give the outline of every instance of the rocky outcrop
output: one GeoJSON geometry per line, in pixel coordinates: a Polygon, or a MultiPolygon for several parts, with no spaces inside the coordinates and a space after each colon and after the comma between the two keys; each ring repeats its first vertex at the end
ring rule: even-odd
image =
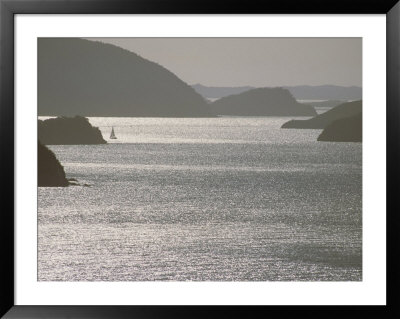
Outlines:
{"type": "Polygon", "coordinates": [[[66,177],[65,172],[63,167],[57,159],[53,152],[39,142],[38,143],[38,187],[64,187],[70,185],[66,177]]]}
{"type": "Polygon", "coordinates": [[[47,145],[66,144],[64,145],[91,144],[104,144],[106,143],[99,129],[90,124],[87,118],[79,116],[73,117],[61,117],[48,119],[43,121],[39,120],[38,123],[38,135],[39,139],[43,144],[47,145]]]}
{"type": "Polygon", "coordinates": [[[295,100],[288,90],[281,88],[261,88],[251,90],[235,95],[224,97],[211,104],[214,112],[219,115],[248,116],[313,116],[317,114],[313,107],[299,103],[295,100]]]}
{"type": "Polygon", "coordinates": [[[362,111],[356,115],[334,121],[326,127],[318,137],[318,141],[344,142],[362,142],[362,111]]]}
{"type": "Polygon", "coordinates": [[[362,111],[362,101],[360,100],[358,101],[350,102],[341,104],[326,112],[318,115],[310,119],[306,120],[292,120],[287,122],[282,125],[282,128],[310,129],[324,129],[328,125],[337,120],[348,117],[356,115],[362,111]]]}

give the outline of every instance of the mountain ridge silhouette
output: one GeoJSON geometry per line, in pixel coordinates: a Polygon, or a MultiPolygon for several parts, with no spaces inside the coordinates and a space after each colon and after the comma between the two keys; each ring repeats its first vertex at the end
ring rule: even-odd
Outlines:
{"type": "Polygon", "coordinates": [[[158,64],[143,58],[135,53],[113,45],[100,42],[74,38],[38,38],[38,116],[73,116],[77,114],[85,116],[190,117],[210,117],[214,116],[204,98],[191,87],[170,71],[158,64]]]}

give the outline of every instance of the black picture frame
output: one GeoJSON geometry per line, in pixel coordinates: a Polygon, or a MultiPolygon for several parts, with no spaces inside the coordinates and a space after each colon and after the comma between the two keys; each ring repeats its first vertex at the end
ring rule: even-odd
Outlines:
{"type": "Polygon", "coordinates": [[[28,0],[0,0],[1,37],[0,116],[0,170],[2,185],[0,223],[1,227],[0,236],[1,240],[0,313],[5,318],[126,318],[203,317],[227,317],[233,315],[244,317],[261,315],[274,317],[291,315],[297,317],[327,316],[337,318],[345,318],[363,315],[370,315],[376,318],[389,318],[400,317],[396,289],[400,282],[395,260],[399,238],[397,229],[399,206],[396,199],[397,189],[399,155],[398,138],[400,134],[400,92],[399,60],[400,52],[400,2],[396,0],[303,0],[266,1],[262,2],[250,1],[239,3],[208,1],[195,2],[174,0],[135,0],[131,1],[115,0],[54,0],[50,1],[28,0]],[[15,185],[14,122],[14,15],[19,14],[147,14],[281,14],[385,14],[387,23],[387,143],[387,213],[387,306],[236,306],[232,307],[218,306],[48,306],[23,306],[14,304],[14,189],[15,185]]]}

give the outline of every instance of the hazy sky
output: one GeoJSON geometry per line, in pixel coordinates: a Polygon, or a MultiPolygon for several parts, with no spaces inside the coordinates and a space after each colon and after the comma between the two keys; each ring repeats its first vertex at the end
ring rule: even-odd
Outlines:
{"type": "Polygon", "coordinates": [[[209,86],[257,86],[255,87],[294,85],[318,85],[331,84],[347,86],[362,86],[362,38],[356,38],[95,38],[101,41],[114,44],[134,52],[147,59],[158,63],[170,70],[188,84],[194,84],[198,83],[209,86]]]}

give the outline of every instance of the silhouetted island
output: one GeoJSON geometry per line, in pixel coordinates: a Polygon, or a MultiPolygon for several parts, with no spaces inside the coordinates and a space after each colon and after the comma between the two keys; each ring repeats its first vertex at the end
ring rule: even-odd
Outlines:
{"type": "Polygon", "coordinates": [[[38,115],[43,116],[71,116],[78,114],[85,116],[146,117],[214,117],[208,104],[201,95],[171,72],[160,65],[145,59],[134,53],[116,46],[100,42],[74,38],[38,38],[38,115]]]}
{"type": "Polygon", "coordinates": [[[306,120],[292,120],[287,122],[282,125],[282,128],[310,129],[323,129],[334,121],[344,118],[356,115],[362,111],[362,102],[360,99],[359,101],[349,102],[341,104],[326,112],[318,115],[310,119],[306,120]]]}
{"type": "MultiPolygon", "coordinates": [[[[300,100],[340,100],[344,101],[353,100],[358,100],[362,98],[362,87],[352,86],[348,87],[333,85],[323,85],[317,86],[302,85],[298,86],[282,86],[290,92],[295,99],[300,100]]],[[[206,86],[199,84],[195,84],[191,86],[205,98],[221,98],[229,95],[241,93],[256,88],[251,86],[233,87],[216,87],[206,86]]]]}
{"type": "Polygon", "coordinates": [[[225,97],[230,95],[239,94],[252,89],[256,88],[251,86],[233,87],[213,87],[205,86],[201,84],[195,84],[191,86],[195,89],[195,91],[203,96],[203,97],[208,98],[220,98],[225,97]]]}
{"type": "Polygon", "coordinates": [[[57,159],[53,152],[43,145],[38,140],[38,187],[64,187],[69,185],[67,178],[66,180],[65,172],[63,167],[57,159]]]}
{"type": "Polygon", "coordinates": [[[334,121],[325,128],[319,136],[317,140],[320,141],[343,142],[362,142],[362,112],[361,112],[354,116],[344,118],[334,121]]]}
{"type": "Polygon", "coordinates": [[[299,103],[295,100],[288,90],[281,88],[261,88],[257,89],[254,89],[235,95],[224,97],[210,104],[213,108],[214,112],[219,115],[248,116],[313,116],[317,114],[313,107],[299,103]]]}
{"type": "Polygon", "coordinates": [[[299,103],[302,103],[313,106],[315,109],[315,107],[328,108],[332,108],[347,102],[348,101],[336,100],[328,100],[326,101],[316,101],[318,102],[313,101],[301,102],[299,103]]]}
{"type": "Polygon", "coordinates": [[[325,85],[315,86],[303,85],[301,86],[289,86],[283,87],[289,90],[296,99],[301,100],[360,100],[362,97],[362,88],[357,86],[349,86],[349,87],[333,85],[325,85]]]}
{"type": "Polygon", "coordinates": [[[63,117],[53,118],[42,121],[43,120],[38,120],[38,137],[41,142],[46,145],[67,144],[71,145],[84,144],[104,144],[108,143],[104,140],[100,131],[97,127],[93,127],[89,122],[87,118],[79,116],[73,117],[63,117]]]}

